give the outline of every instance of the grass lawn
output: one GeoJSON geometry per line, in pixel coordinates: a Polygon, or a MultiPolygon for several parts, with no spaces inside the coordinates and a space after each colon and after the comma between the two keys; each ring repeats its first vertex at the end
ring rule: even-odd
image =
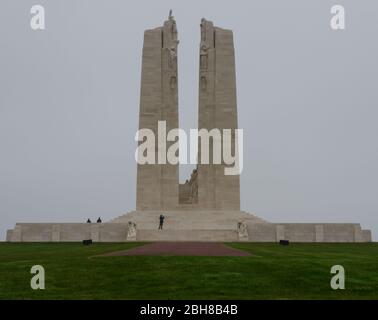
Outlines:
{"type": "Polygon", "coordinates": [[[274,243],[233,243],[227,245],[250,252],[253,256],[241,257],[201,257],[153,256],[92,257],[99,254],[131,248],[142,243],[118,243],[110,244],[100,243],[87,246],[77,243],[26,243],[20,244],[0,243],[0,299],[378,299],[378,243],[342,244],[291,244],[287,246],[280,246],[274,243]],[[45,267],[46,277],[46,290],[32,290],[30,286],[30,268],[37,264],[45,267]],[[346,290],[332,290],[330,286],[331,277],[330,268],[336,264],[344,266],[346,275],[346,290]]]}

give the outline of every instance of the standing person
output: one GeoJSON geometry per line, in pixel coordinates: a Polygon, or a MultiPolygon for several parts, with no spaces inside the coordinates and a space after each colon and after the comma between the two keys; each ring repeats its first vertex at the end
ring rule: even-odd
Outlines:
{"type": "Polygon", "coordinates": [[[163,225],[165,217],[161,214],[159,218],[160,223],[159,224],[159,228],[157,229],[162,230],[163,229],[163,225]]]}

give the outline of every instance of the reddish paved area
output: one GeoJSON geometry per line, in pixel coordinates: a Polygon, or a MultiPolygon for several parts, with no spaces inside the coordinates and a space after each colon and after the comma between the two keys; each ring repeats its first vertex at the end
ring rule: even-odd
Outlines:
{"type": "Polygon", "coordinates": [[[211,242],[156,242],[122,251],[113,252],[102,255],[103,256],[134,256],[139,255],[152,256],[156,255],[163,256],[251,256],[248,252],[228,247],[221,243],[211,242]]]}

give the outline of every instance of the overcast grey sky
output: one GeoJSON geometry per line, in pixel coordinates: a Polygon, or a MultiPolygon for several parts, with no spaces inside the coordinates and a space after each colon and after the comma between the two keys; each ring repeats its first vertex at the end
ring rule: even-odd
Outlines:
{"type": "MultiPolygon", "coordinates": [[[[364,228],[372,229],[376,240],[378,232],[378,78],[378,1],[326,0],[176,1],[72,0],[58,1],[36,0],[2,0],[0,7],[0,239],[5,239],[5,231],[17,222],[83,222],[89,217],[96,220],[99,215],[105,221],[135,208],[136,167],[134,134],[137,129],[140,87],[141,57],[144,30],[162,25],[171,7],[176,18],[180,41],[179,50],[179,107],[181,128],[188,129],[197,127],[199,23],[202,17],[212,20],[216,25],[233,30],[236,54],[239,126],[244,129],[244,169],[241,182],[242,208],[273,222],[360,222],[364,228]],[[331,6],[337,4],[344,4],[346,12],[346,31],[332,31],[329,25],[331,6]],[[30,27],[30,8],[37,3],[46,8],[46,31],[32,31],[30,27]]],[[[180,170],[181,180],[185,180],[192,168],[183,166],[180,170]]]]}

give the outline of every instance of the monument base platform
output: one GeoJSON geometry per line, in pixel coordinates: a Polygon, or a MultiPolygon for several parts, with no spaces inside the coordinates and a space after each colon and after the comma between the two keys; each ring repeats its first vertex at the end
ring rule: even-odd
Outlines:
{"type": "Polygon", "coordinates": [[[105,223],[17,223],[14,229],[8,231],[6,240],[10,242],[79,242],[90,238],[95,242],[157,241],[206,241],[229,242],[237,241],[258,242],[278,242],[282,240],[288,240],[292,242],[372,242],[371,230],[362,230],[360,224],[356,223],[270,223],[251,214],[241,211],[225,211],[205,210],[191,211],[180,210],[167,212],[155,211],[133,211],[105,223]],[[162,212],[165,217],[163,230],[158,230],[159,217],[162,212]]]}

